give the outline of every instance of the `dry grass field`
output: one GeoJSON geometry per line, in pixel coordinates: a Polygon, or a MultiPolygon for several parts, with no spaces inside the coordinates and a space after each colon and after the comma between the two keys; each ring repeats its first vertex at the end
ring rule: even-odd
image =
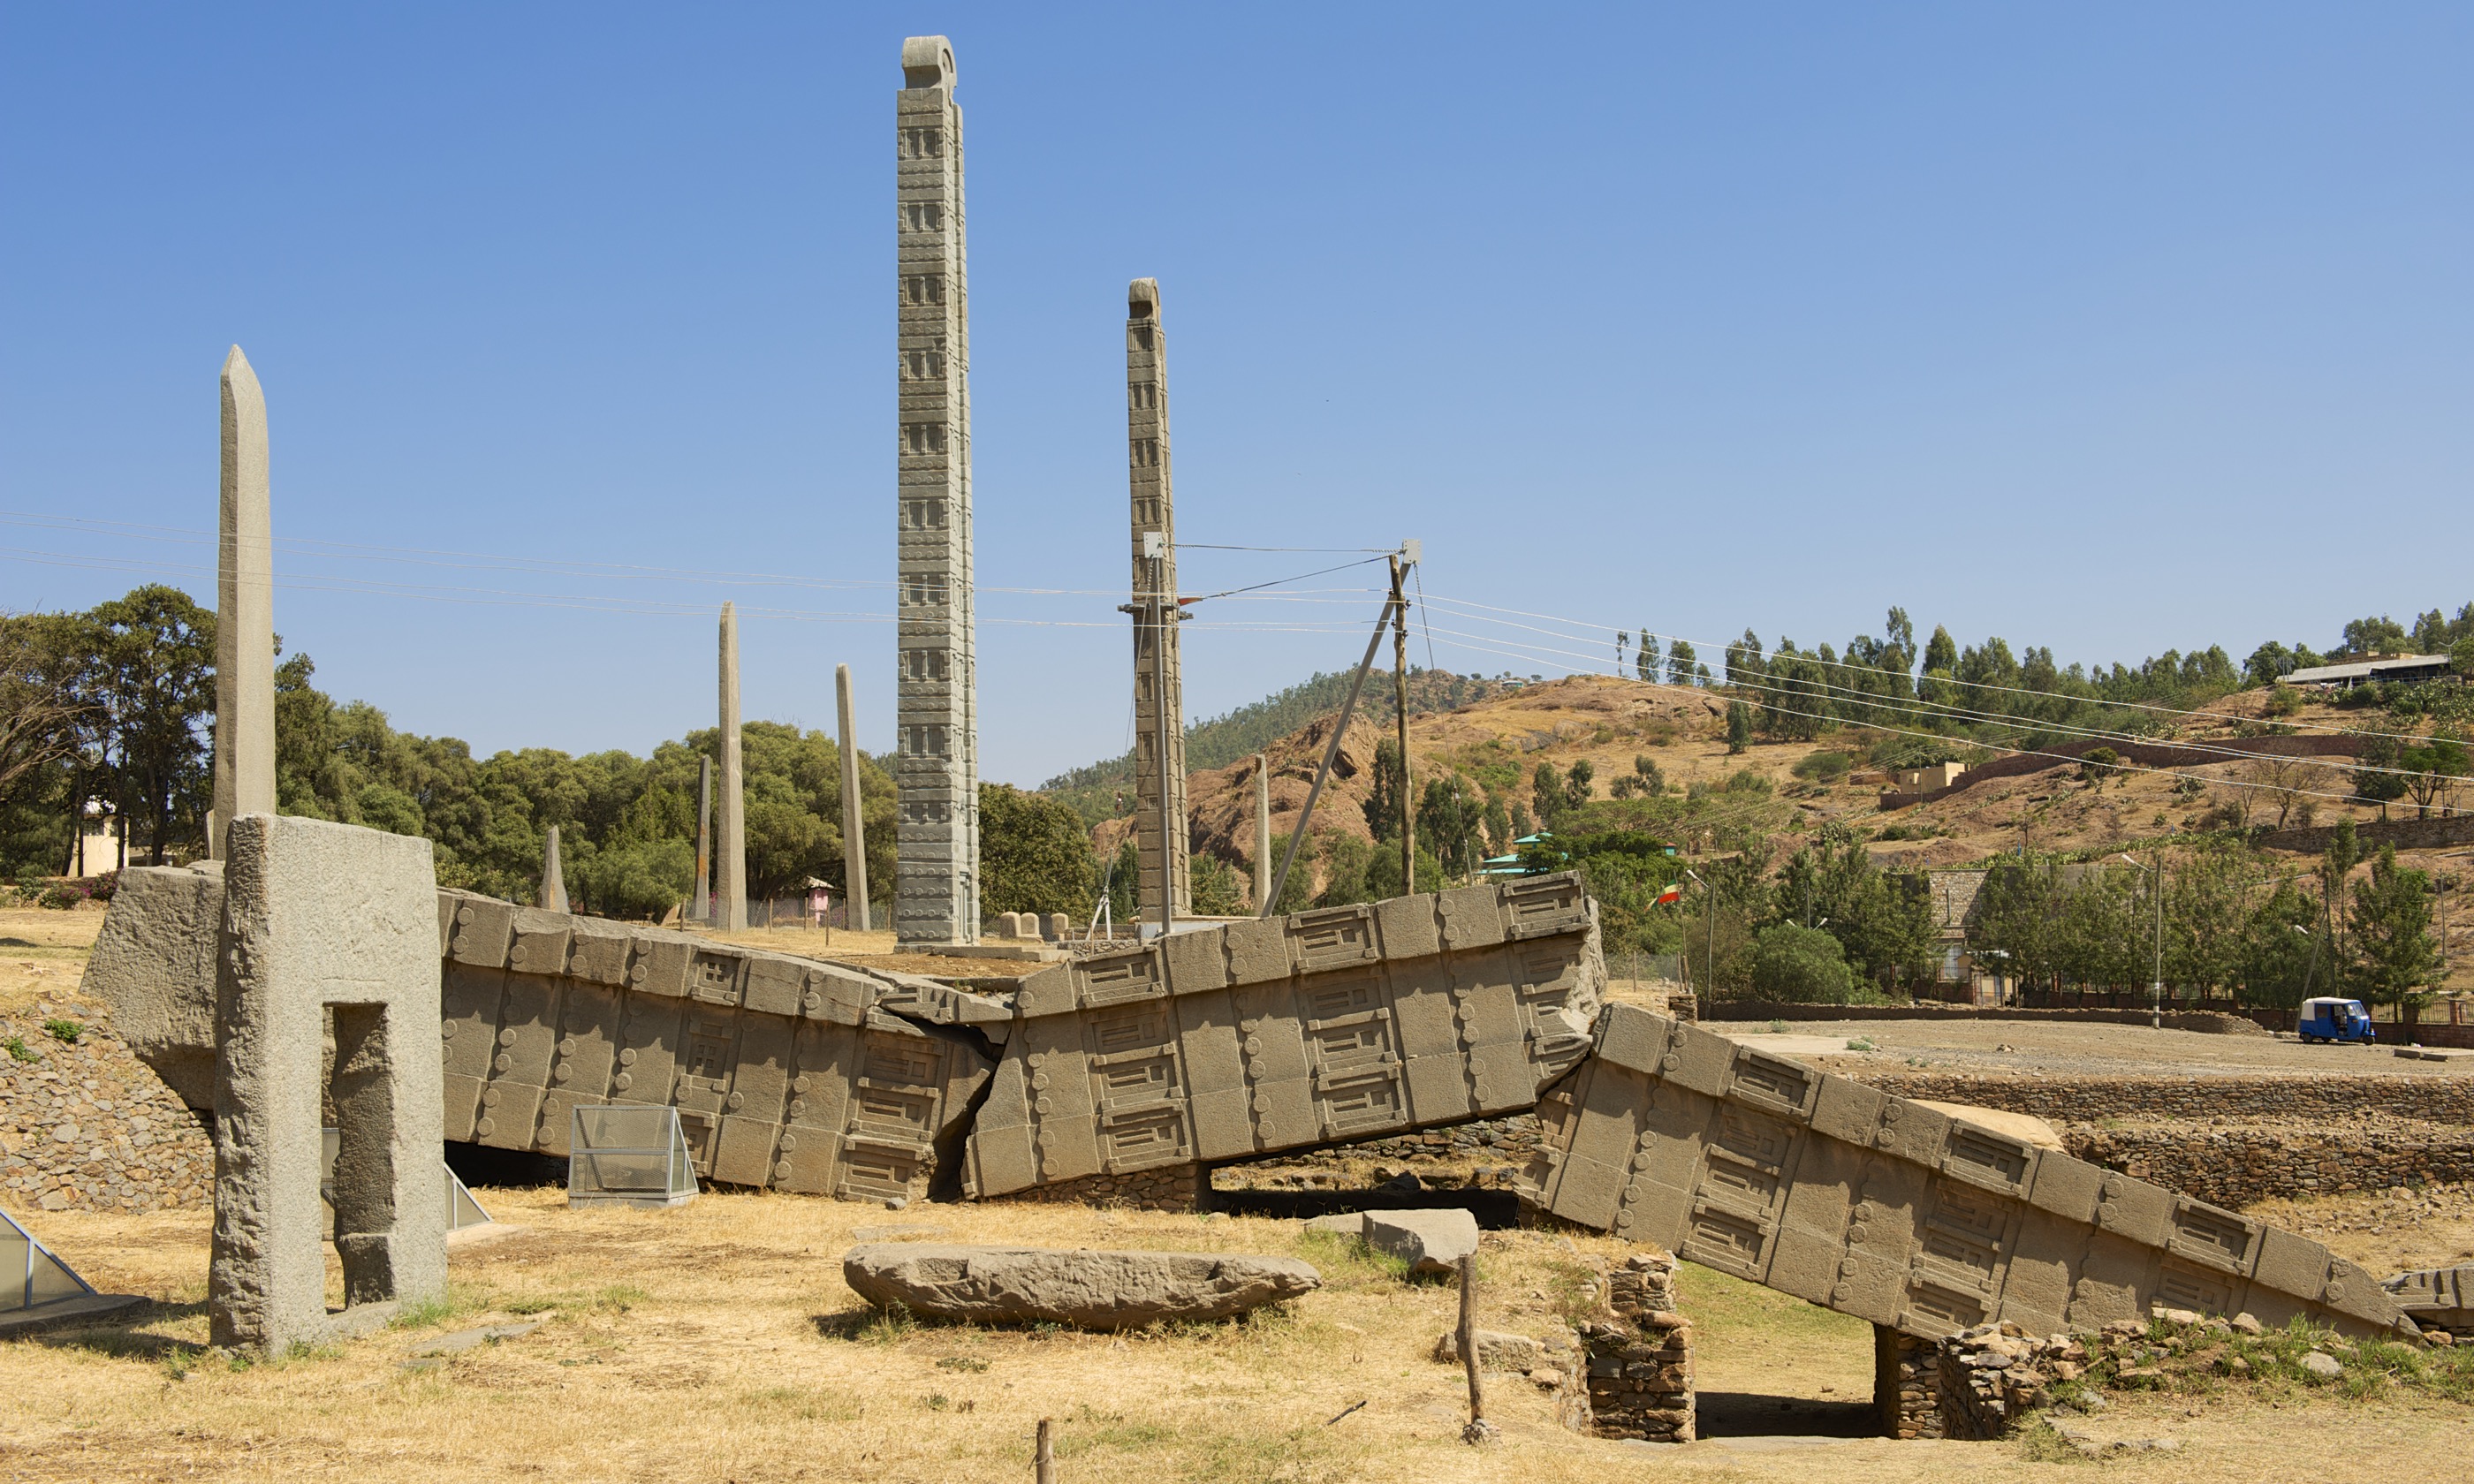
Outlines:
{"type": "MultiPolygon", "coordinates": [[[[1725,1479],[2001,1480],[2098,1466],[2038,1461],[2030,1445],[1714,1440],[1677,1449],[1588,1439],[1556,1428],[1541,1394],[1516,1376],[1492,1380],[1500,1445],[1461,1445],[1461,1374],[1428,1353],[1457,1304],[1452,1288],[1419,1284],[1293,1223],[1006,1205],[884,1210],[814,1198],[709,1193],[675,1212],[569,1211],[555,1191],[483,1190],[482,1197],[515,1231],[454,1251],[451,1302],[410,1324],[331,1349],[252,1365],[205,1352],[206,1213],[52,1216],[43,1233],[101,1287],[155,1295],[162,1305],[130,1325],[0,1343],[0,1475],[14,1480],[1010,1480],[1026,1477],[1035,1420],[1056,1419],[1065,1479],[1342,1481],[1725,1479]],[[1112,1336],[885,1323],[842,1285],[837,1257],[868,1228],[931,1225],[956,1239],[1300,1254],[1322,1268],[1327,1285],[1286,1311],[1241,1323],[1112,1336]],[[536,1332],[416,1367],[414,1352],[444,1333],[526,1318],[546,1321],[536,1332]]],[[[2398,1395],[2354,1403],[2316,1393],[2227,1391],[2210,1398],[2127,1396],[2090,1427],[2105,1436],[2180,1438],[2183,1451],[2101,1465],[2107,1476],[2183,1480],[2469,1478],[2464,1409],[2398,1395]]],[[[1738,1424],[1775,1412],[1787,1429],[1828,1425],[1831,1405],[1870,1397],[1870,1337],[1865,1326],[1703,1270],[1686,1269],[1705,1398],[1738,1424]]],[[[1489,1233],[1483,1255],[1482,1324],[1535,1332],[1571,1305],[1589,1264],[1622,1251],[1608,1239],[1527,1232],[1489,1233]]]]}

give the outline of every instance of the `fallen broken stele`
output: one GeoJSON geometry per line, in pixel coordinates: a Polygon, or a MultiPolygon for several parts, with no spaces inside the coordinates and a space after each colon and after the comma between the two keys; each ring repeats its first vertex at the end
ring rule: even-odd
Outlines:
{"type": "MultiPolygon", "coordinates": [[[[1593,908],[1576,877],[1562,874],[1198,930],[1145,946],[1041,969],[1007,996],[440,892],[446,1137],[558,1154],[576,1102],[674,1103],[704,1172],[719,1181],[867,1198],[1073,1191],[1091,1177],[1194,1167],[1538,1109],[1543,1147],[1520,1185],[1533,1207],[1926,1338],[2008,1319],[2038,1334],[2144,1317],[2152,1305],[2316,1321],[2355,1334],[2413,1330],[2404,1309],[2371,1276],[2306,1238],[1639,1008],[1604,1004],[1593,908]]],[[[211,1040],[182,933],[218,919],[212,874],[165,868],[128,872],[89,970],[88,991],[115,1003],[121,1032],[175,1087],[211,1040]]]]}

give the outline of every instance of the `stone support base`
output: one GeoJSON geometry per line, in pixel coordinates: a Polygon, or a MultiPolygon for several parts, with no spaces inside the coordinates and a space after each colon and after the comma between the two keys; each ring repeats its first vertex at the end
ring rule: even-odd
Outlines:
{"type": "Polygon", "coordinates": [[[1598,1436],[1687,1444],[1696,1437],[1696,1409],[1693,1391],[1690,1326],[1674,1308],[1673,1257],[1637,1252],[1609,1275],[1606,1286],[1607,1317],[1580,1327],[1587,1360],[1588,1427],[1598,1436]]]}

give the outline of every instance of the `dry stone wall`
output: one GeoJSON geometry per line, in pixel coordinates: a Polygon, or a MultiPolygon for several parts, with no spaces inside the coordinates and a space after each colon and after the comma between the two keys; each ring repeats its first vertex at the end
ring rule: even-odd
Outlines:
{"type": "Polygon", "coordinates": [[[2121,1119],[2197,1120],[2218,1116],[2343,1120],[2367,1113],[2439,1123],[2474,1124],[2474,1079],[2428,1075],[2133,1077],[2076,1076],[2023,1078],[1868,1072],[1858,1080],[1893,1096],[1968,1104],[2036,1115],[2057,1125],[2121,1119]]]}
{"type": "Polygon", "coordinates": [[[47,1019],[80,1017],[45,1002],[30,1016],[0,1017],[0,1042],[15,1040],[28,1048],[30,1062],[0,1051],[0,1204],[15,1211],[86,1209],[138,1212],[204,1204],[212,1195],[212,1145],[198,1117],[109,1029],[89,1019],[74,1044],[60,1041],[43,1028],[47,1019]]]}
{"type": "Polygon", "coordinates": [[[2071,1126],[2063,1133],[2066,1145],[2080,1159],[2225,1206],[2242,1207],[2272,1197],[2328,1195],[2474,1180],[2474,1128],[2360,1113],[2335,1124],[2291,1119],[2141,1124],[2128,1127],[2071,1126]]]}
{"type": "Polygon", "coordinates": [[[1677,1309],[1673,1281],[1675,1258],[1661,1252],[1635,1253],[1606,1277],[1606,1316],[1581,1325],[1591,1430],[1599,1436],[1687,1444],[1695,1439],[1696,1414],[1690,1325],[1677,1309]]]}

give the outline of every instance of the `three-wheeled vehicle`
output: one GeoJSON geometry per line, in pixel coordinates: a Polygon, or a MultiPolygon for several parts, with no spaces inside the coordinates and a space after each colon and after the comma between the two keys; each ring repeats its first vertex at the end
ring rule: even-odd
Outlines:
{"type": "Polygon", "coordinates": [[[2376,1031],[2362,1003],[2358,1000],[2331,997],[2316,997],[2305,1001],[2301,1008],[2296,1026],[2298,1036],[2304,1042],[2324,1042],[2376,1044],[2376,1031]]]}

